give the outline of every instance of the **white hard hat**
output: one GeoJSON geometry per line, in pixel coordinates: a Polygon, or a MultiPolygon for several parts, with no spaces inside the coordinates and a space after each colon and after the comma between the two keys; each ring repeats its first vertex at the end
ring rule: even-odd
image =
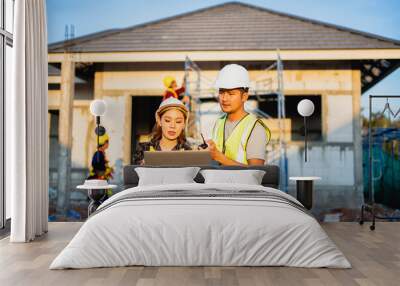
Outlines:
{"type": "Polygon", "coordinates": [[[230,89],[237,88],[250,88],[250,81],[248,72],[243,66],[236,64],[229,64],[222,68],[219,73],[216,80],[215,85],[216,88],[230,89]]]}
{"type": "Polygon", "coordinates": [[[175,108],[181,111],[185,114],[186,118],[188,118],[188,110],[184,103],[180,100],[173,97],[169,97],[169,98],[161,102],[160,106],[159,107],[156,112],[156,118],[159,117],[162,112],[167,110],[175,108]]]}

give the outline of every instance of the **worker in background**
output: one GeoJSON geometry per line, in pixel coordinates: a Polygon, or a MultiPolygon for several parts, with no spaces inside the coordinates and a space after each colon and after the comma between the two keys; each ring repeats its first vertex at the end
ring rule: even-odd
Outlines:
{"type": "Polygon", "coordinates": [[[186,86],[186,76],[184,77],[182,86],[179,89],[175,78],[171,76],[166,76],[163,80],[164,85],[166,89],[163,96],[163,101],[167,99],[172,97],[173,98],[178,99],[182,98],[182,102],[186,105],[190,104],[189,103],[189,97],[186,95],[184,95],[186,86]]]}
{"type": "Polygon", "coordinates": [[[235,64],[231,64],[224,67],[219,73],[216,82],[216,87],[219,93],[219,101],[221,109],[225,114],[216,121],[212,135],[212,140],[207,140],[208,149],[213,160],[217,161],[222,165],[235,165],[239,166],[258,165],[265,165],[266,148],[271,136],[270,129],[259,119],[246,111],[244,106],[249,96],[248,92],[250,84],[248,71],[242,66],[235,64]]]}
{"type": "Polygon", "coordinates": [[[134,164],[139,165],[145,164],[144,159],[144,151],[175,151],[192,150],[190,144],[186,141],[185,128],[188,122],[189,112],[187,108],[181,100],[171,97],[161,103],[156,112],[156,123],[153,129],[152,139],[148,142],[138,143],[134,157],[134,164]]]}
{"type": "MultiPolygon", "coordinates": [[[[99,136],[99,147],[97,151],[93,155],[88,179],[99,179],[108,181],[113,178],[113,168],[109,166],[109,162],[106,156],[106,150],[109,146],[109,137],[107,133],[102,134],[104,135],[99,136]]],[[[108,188],[106,198],[112,196],[112,190],[108,188]]]]}

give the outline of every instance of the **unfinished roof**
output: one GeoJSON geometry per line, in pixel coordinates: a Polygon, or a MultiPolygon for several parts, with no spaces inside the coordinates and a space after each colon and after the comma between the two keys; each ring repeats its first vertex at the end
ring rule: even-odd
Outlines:
{"type": "Polygon", "coordinates": [[[61,52],[67,50],[73,52],[105,52],[128,51],[180,51],[213,50],[268,50],[283,49],[291,50],[324,49],[383,49],[400,48],[400,41],[385,38],[375,35],[283,13],[242,3],[231,2],[152,22],[127,28],[110,30],[78,38],[49,45],[49,52],[61,52]]]}

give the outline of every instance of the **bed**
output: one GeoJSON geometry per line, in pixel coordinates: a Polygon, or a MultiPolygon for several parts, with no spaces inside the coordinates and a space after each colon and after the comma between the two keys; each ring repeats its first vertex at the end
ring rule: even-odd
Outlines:
{"type": "MultiPolygon", "coordinates": [[[[136,166],[124,166],[124,190],[104,202],[99,208],[84,224],[72,240],[52,262],[50,269],[113,267],[137,265],[152,266],[272,266],[350,268],[350,264],[343,254],[330,239],[312,215],[293,197],[279,190],[279,167],[271,165],[249,168],[265,171],[260,185],[229,183],[205,183],[202,174],[198,173],[194,179],[195,183],[164,184],[140,186],[136,166]]],[[[244,169],[239,167],[223,167],[210,166],[200,168],[204,170],[239,170],[244,169]]]]}

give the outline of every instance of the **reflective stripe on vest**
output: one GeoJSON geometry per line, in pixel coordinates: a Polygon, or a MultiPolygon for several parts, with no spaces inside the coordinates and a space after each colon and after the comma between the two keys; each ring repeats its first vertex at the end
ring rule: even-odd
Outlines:
{"type": "Polygon", "coordinates": [[[224,137],[225,123],[227,119],[226,115],[218,119],[214,127],[213,134],[213,140],[216,144],[217,149],[221,152],[225,154],[228,158],[234,160],[243,164],[248,164],[247,159],[246,153],[248,140],[254,127],[257,122],[260,122],[266,130],[268,141],[270,137],[270,133],[268,128],[252,114],[248,114],[237,124],[232,132],[228,138],[224,141],[224,137]]]}

